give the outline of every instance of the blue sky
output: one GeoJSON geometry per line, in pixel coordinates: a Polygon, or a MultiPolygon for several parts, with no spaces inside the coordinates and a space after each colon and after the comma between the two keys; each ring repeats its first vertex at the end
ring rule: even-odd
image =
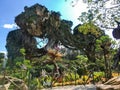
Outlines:
{"type": "Polygon", "coordinates": [[[72,0],[67,0],[67,2],[64,1],[66,0],[1,0],[0,3],[0,51],[6,51],[5,44],[6,46],[6,38],[9,31],[16,29],[16,26],[14,21],[15,17],[16,16],[22,12],[23,10],[24,12],[24,6],[28,6],[28,7],[33,5],[37,3],[38,3],[47,7],[49,9],[47,10],[59,11],[61,14],[62,15],[61,18],[64,19],[73,21],[74,25],[73,27],[79,23],[80,22],[76,19],[80,16],[80,13],[86,10],[86,5],[82,4],[81,0],[75,0],[73,1],[79,1],[77,3],[75,2],[71,3],[72,0]],[[72,5],[75,5],[75,7],[72,7],[72,5]]]}

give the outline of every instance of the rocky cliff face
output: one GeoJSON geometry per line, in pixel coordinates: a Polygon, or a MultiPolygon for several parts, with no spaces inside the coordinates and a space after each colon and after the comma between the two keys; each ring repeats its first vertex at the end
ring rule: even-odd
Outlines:
{"type": "Polygon", "coordinates": [[[8,52],[8,58],[11,60],[15,59],[17,57],[21,56],[20,51],[20,49],[24,47],[26,49],[26,53],[30,53],[28,54],[32,53],[33,49],[37,48],[36,43],[35,37],[34,39],[31,35],[30,35],[23,32],[21,31],[23,30],[21,30],[17,29],[19,30],[14,30],[10,32],[9,33],[7,37],[7,38],[6,42],[7,40],[6,48],[8,52]]]}
{"type": "Polygon", "coordinates": [[[25,6],[24,8],[24,12],[23,12],[17,16],[16,16],[15,20],[16,24],[21,28],[17,30],[10,31],[7,37],[7,41],[6,46],[8,53],[8,58],[12,60],[13,59],[17,56],[21,55],[20,54],[19,50],[24,47],[26,50],[27,56],[29,56],[35,54],[37,54],[33,56],[38,56],[44,54],[45,54],[48,48],[52,48],[56,45],[54,44],[58,44],[58,42],[65,43],[67,47],[68,41],[72,40],[69,37],[68,35],[67,38],[65,34],[72,35],[70,31],[71,29],[72,23],[71,21],[61,20],[60,17],[60,13],[52,11],[48,11],[48,9],[44,6],[37,4],[34,5],[30,7],[25,6]],[[37,42],[35,38],[35,37],[42,38],[42,39],[47,38],[48,40],[48,42],[46,46],[41,49],[38,49],[37,46],[37,42]],[[63,31],[64,30],[66,31],[63,31]]]}
{"type": "Polygon", "coordinates": [[[30,7],[27,7],[27,5],[24,9],[25,11],[23,12],[15,18],[15,21],[18,26],[23,30],[28,32],[29,34],[33,36],[40,37],[42,38],[45,34],[46,33],[49,26],[51,27],[49,29],[53,28],[50,26],[56,27],[60,26],[57,24],[61,24],[59,23],[60,21],[60,14],[55,12],[53,12],[47,11],[49,10],[45,7],[41,5],[37,4],[34,5],[30,7]]]}
{"type": "Polygon", "coordinates": [[[30,7],[25,6],[24,8],[24,12],[23,12],[16,17],[15,20],[16,24],[23,30],[28,32],[29,34],[34,36],[38,36],[38,37],[44,34],[43,31],[43,24],[44,26],[43,22],[44,23],[47,18],[48,20],[49,14],[49,12],[46,7],[43,6],[38,4],[36,4],[30,7]]]}

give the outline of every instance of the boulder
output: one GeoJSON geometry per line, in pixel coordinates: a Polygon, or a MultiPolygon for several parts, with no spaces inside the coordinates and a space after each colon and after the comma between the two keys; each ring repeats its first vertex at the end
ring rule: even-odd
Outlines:
{"type": "Polygon", "coordinates": [[[96,84],[97,90],[120,90],[120,76],[116,77],[115,77],[109,80],[103,84],[97,85],[96,84]]]}

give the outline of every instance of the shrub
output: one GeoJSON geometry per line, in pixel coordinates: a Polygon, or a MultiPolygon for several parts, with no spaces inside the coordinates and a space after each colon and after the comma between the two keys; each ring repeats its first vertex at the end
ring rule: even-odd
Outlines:
{"type": "Polygon", "coordinates": [[[76,78],[76,80],[79,79],[79,76],[76,72],[76,76],[75,78],[75,73],[71,72],[73,73],[67,73],[64,78],[64,80],[63,78],[64,82],[71,81],[75,81],[76,78]]]}

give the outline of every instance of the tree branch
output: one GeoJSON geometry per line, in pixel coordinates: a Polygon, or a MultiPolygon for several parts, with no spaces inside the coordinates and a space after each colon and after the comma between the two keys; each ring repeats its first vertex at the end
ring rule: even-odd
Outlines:
{"type": "Polygon", "coordinates": [[[118,4],[112,7],[108,8],[105,9],[111,9],[116,8],[120,6],[120,4],[118,4]]]}

